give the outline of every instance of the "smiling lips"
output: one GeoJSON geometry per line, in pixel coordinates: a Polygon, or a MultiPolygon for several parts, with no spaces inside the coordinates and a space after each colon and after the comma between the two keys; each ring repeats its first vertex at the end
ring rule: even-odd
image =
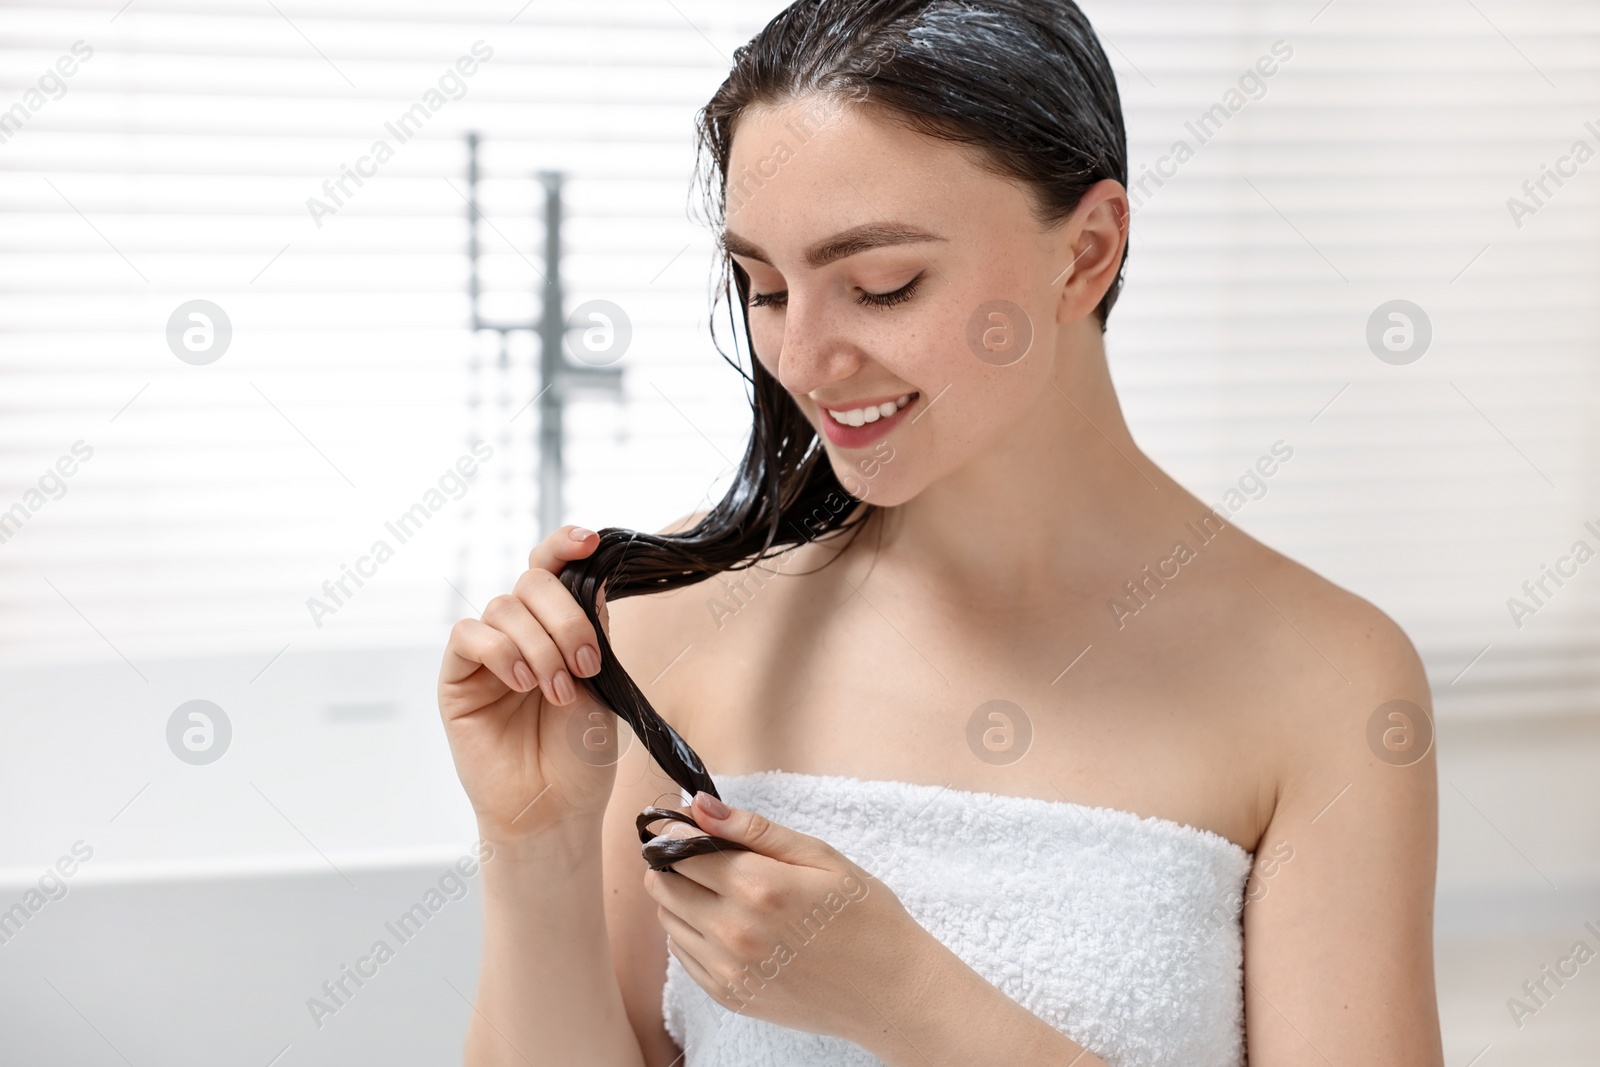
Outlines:
{"type": "Polygon", "coordinates": [[[914,391],[893,398],[856,404],[848,408],[824,407],[823,429],[831,443],[844,448],[860,448],[888,434],[902,419],[907,408],[918,399],[919,394],[914,391]]]}

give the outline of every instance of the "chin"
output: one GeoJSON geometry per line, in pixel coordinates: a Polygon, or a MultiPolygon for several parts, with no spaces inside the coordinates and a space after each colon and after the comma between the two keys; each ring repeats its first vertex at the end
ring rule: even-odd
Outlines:
{"type": "Polygon", "coordinates": [[[890,507],[905,503],[923,489],[923,482],[906,476],[911,472],[902,470],[889,473],[882,464],[877,464],[877,473],[870,476],[851,463],[834,457],[833,467],[836,477],[852,499],[878,506],[890,507]]]}

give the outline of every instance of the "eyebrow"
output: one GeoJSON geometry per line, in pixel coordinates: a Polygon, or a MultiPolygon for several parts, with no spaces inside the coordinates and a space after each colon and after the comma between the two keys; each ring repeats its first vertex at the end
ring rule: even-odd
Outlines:
{"type": "MultiPolygon", "coordinates": [[[[888,222],[862,224],[819,241],[806,250],[804,258],[809,268],[820,268],[840,259],[875,248],[933,241],[946,241],[944,237],[907,223],[888,222]]],[[[722,244],[727,252],[749,258],[771,266],[771,261],[759,247],[731,231],[723,231],[722,244]]]]}

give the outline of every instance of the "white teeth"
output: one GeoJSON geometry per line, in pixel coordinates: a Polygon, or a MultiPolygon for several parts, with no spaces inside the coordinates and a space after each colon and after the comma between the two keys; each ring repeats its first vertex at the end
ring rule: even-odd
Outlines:
{"type": "Polygon", "coordinates": [[[892,401],[888,401],[873,406],[847,410],[826,409],[835,420],[842,424],[856,427],[891,416],[909,403],[912,394],[905,394],[892,401]]]}

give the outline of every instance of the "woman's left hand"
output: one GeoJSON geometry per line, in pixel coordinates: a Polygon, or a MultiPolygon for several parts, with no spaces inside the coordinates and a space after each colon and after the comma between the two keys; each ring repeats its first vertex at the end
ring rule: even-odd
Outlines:
{"type": "MultiPolygon", "coordinates": [[[[891,891],[828,844],[700,793],[688,810],[704,832],[748,846],[751,852],[732,850],[676,861],[673,872],[645,871],[644,888],[658,904],[658,919],[668,935],[669,950],[703,989],[726,1008],[795,1029],[843,1037],[862,1043],[913,1009],[934,974],[939,943],[911,917],[891,891]]],[[[666,833],[694,835],[694,828],[671,822],[666,833]]]]}

